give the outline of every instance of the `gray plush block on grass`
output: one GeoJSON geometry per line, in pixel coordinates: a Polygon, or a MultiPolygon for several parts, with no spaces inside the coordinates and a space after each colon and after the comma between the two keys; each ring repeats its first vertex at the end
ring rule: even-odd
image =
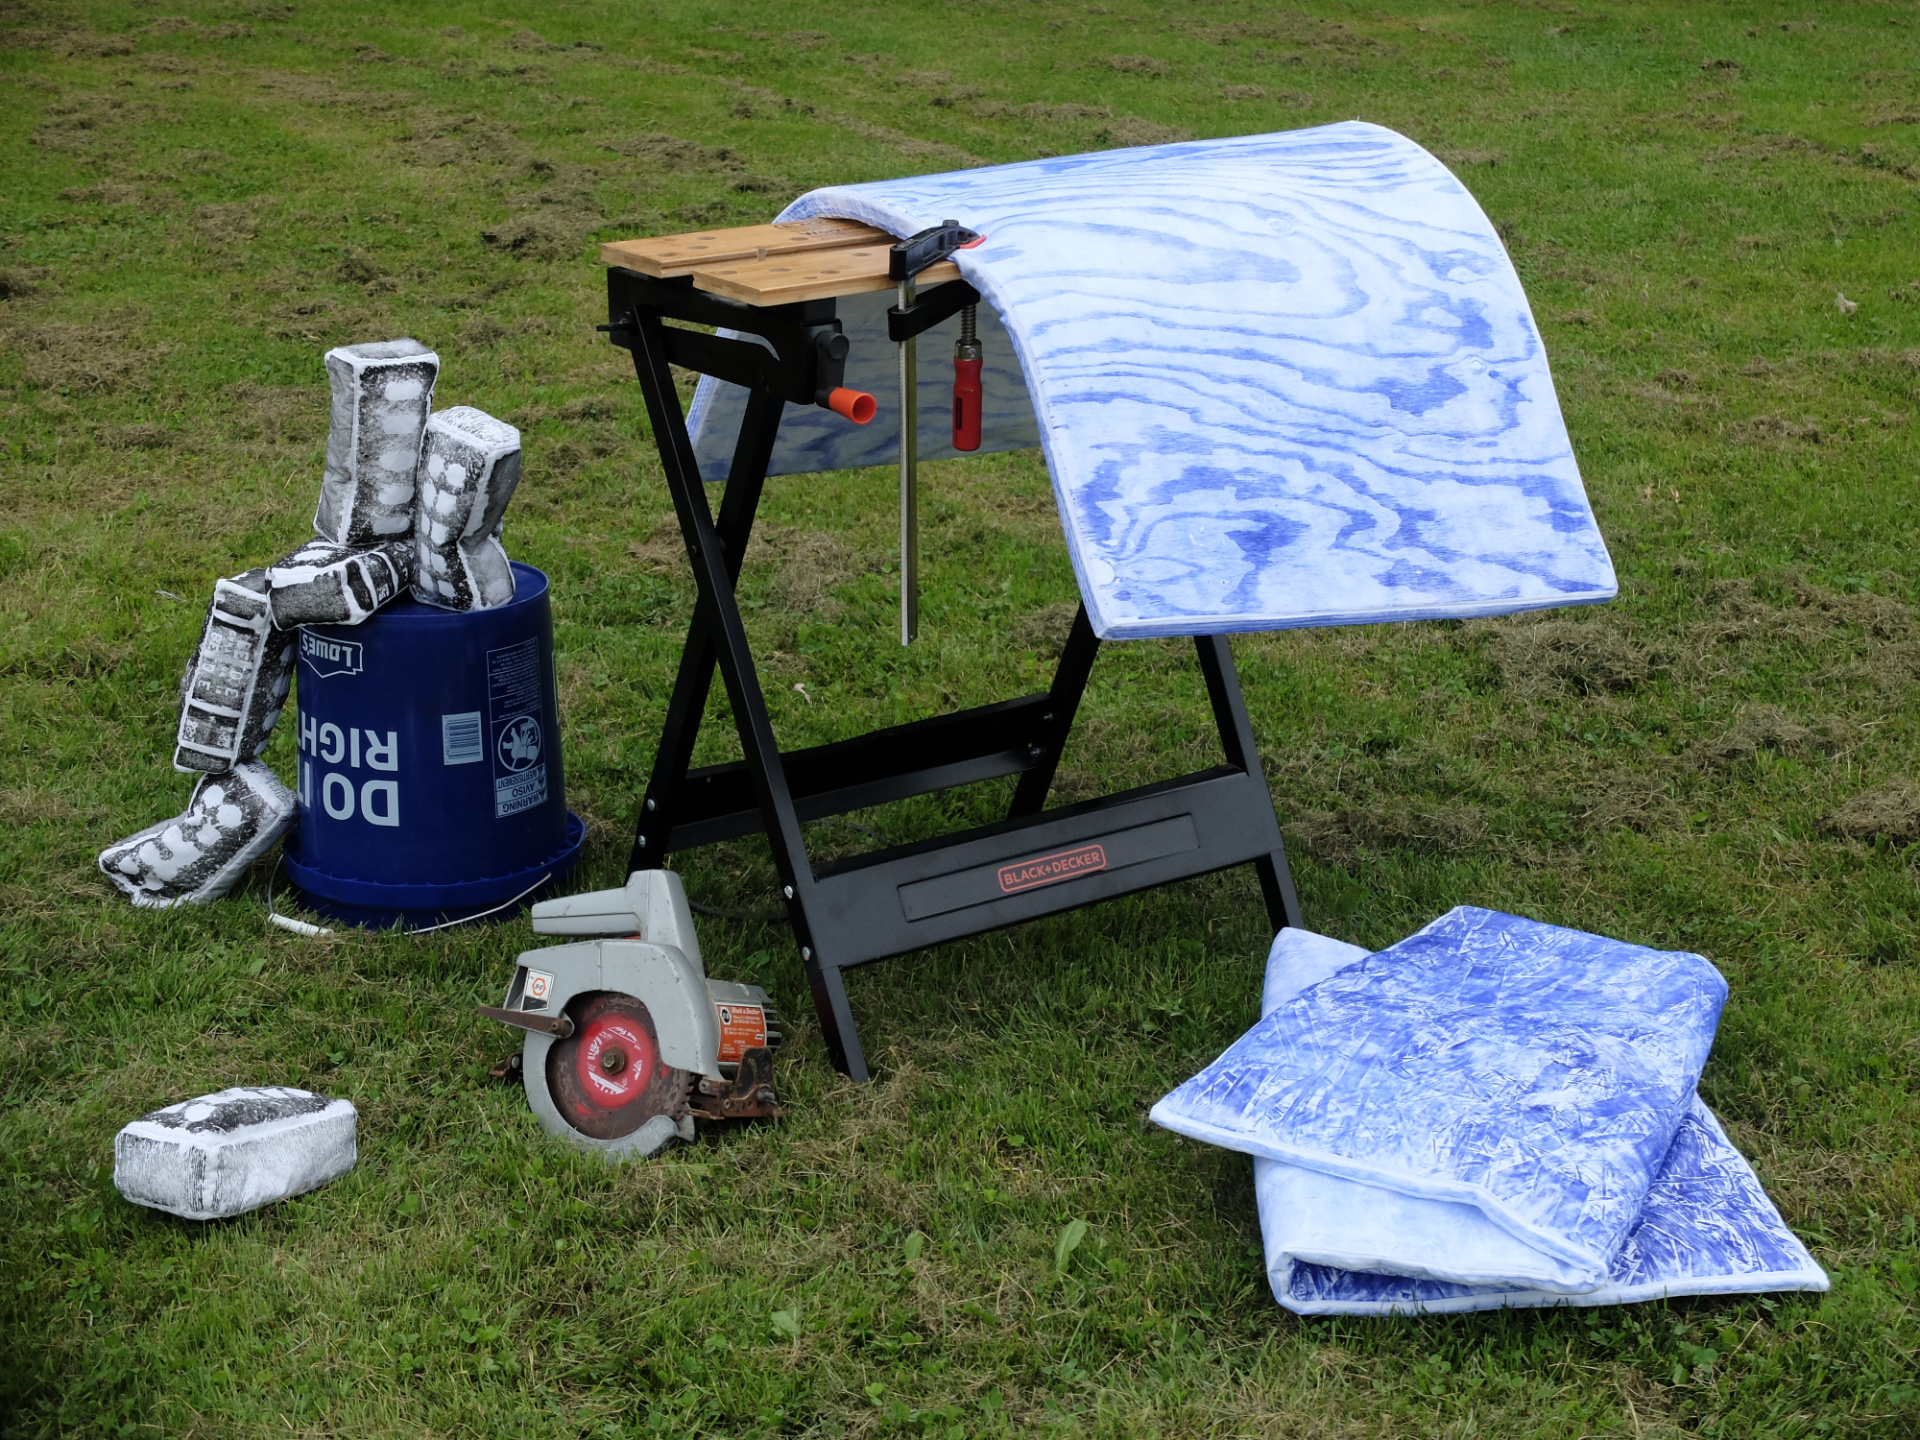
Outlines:
{"type": "Polygon", "coordinates": [[[356,1111],[350,1102],[287,1087],[236,1087],[157,1110],[127,1125],[115,1138],[114,1185],[131,1202],[195,1220],[229,1218],[311,1190],[351,1170],[357,1159],[356,1111]]]}

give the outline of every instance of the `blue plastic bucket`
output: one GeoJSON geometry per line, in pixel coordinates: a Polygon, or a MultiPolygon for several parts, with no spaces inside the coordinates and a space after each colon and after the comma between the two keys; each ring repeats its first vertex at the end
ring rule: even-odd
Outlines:
{"type": "Polygon", "coordinates": [[[358,626],[301,626],[297,661],[298,823],[284,846],[289,872],[308,904],[319,913],[359,925],[418,927],[497,912],[509,915],[571,869],[584,839],[584,824],[566,808],[559,735],[548,580],[541,571],[515,562],[516,598],[495,609],[456,613],[402,598],[358,626]]]}

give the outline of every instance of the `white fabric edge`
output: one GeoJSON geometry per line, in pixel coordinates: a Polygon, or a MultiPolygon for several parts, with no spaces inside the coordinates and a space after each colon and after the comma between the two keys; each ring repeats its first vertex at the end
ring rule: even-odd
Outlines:
{"type": "Polygon", "coordinates": [[[1409,607],[1403,610],[1332,611],[1293,616],[1281,622],[1267,623],[1250,622],[1244,617],[1184,617],[1178,622],[1125,622],[1112,624],[1103,629],[1089,601],[1089,615],[1100,638],[1116,640],[1256,633],[1271,631],[1444,619],[1470,619],[1605,603],[1618,597],[1617,585],[1603,593],[1595,592],[1568,598],[1555,597],[1520,603],[1492,599],[1473,606],[1457,606],[1443,612],[1427,607],[1409,607]]]}
{"type": "Polygon", "coordinates": [[[1520,1242],[1565,1265],[1572,1273],[1566,1283],[1582,1287],[1604,1283],[1609,1258],[1569,1245],[1560,1237],[1523,1223],[1482,1187],[1433,1180],[1317,1151],[1251,1142],[1246,1136],[1177,1114],[1166,1108],[1164,1098],[1148,1114],[1155,1125],[1194,1140],[1253,1156],[1276,1161],[1413,1198],[1470,1206],[1520,1242]]]}
{"type": "Polygon", "coordinates": [[[1269,1204],[1279,1205],[1290,1222],[1278,1252],[1290,1262],[1320,1264],[1347,1271],[1450,1284],[1493,1286],[1569,1294],[1584,1293],[1600,1285],[1569,1265],[1559,1264],[1505,1231],[1475,1207],[1412,1197],[1294,1166],[1265,1160],[1265,1183],[1257,1195],[1263,1219],[1263,1242],[1271,1248],[1276,1242],[1265,1225],[1269,1204]],[[1423,1253],[1440,1258],[1429,1264],[1409,1258],[1423,1253]],[[1371,1238],[1374,1243],[1366,1248],[1353,1248],[1371,1238]]]}
{"type": "Polygon", "coordinates": [[[1386,1302],[1382,1304],[1343,1301],[1303,1302],[1283,1297],[1283,1287],[1269,1276],[1278,1305],[1302,1316],[1336,1315],[1373,1318],[1408,1317],[1470,1313],[1504,1309],[1585,1308],[1700,1296],[1799,1292],[1822,1293],[1830,1289],[1830,1279],[1816,1267],[1816,1271],[1764,1272],[1722,1282],[1672,1283],[1638,1286],[1603,1286],[1580,1294],[1564,1294],[1522,1289],[1455,1297],[1432,1302],[1386,1302]]]}

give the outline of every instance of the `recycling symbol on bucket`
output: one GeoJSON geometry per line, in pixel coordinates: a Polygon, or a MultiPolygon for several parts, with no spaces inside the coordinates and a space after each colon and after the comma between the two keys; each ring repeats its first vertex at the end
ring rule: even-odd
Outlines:
{"type": "Polygon", "coordinates": [[[523,716],[507,724],[501,733],[497,743],[498,756],[502,764],[510,771],[525,770],[539,760],[542,750],[542,732],[537,720],[531,716],[523,716]]]}

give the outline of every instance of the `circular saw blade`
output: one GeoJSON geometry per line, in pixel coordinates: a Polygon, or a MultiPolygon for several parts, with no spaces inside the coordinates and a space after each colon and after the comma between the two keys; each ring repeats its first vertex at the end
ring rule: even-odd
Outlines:
{"type": "Polygon", "coordinates": [[[582,1135],[599,1140],[617,1140],[632,1133],[657,1115],[678,1120],[684,1115],[691,1077],[688,1072],[668,1066],[661,1057],[656,1027],[647,1006],[632,995],[596,990],[575,997],[565,1008],[575,1027],[573,1034],[549,1047],[545,1067],[549,1094],[563,1120],[582,1135]]]}

